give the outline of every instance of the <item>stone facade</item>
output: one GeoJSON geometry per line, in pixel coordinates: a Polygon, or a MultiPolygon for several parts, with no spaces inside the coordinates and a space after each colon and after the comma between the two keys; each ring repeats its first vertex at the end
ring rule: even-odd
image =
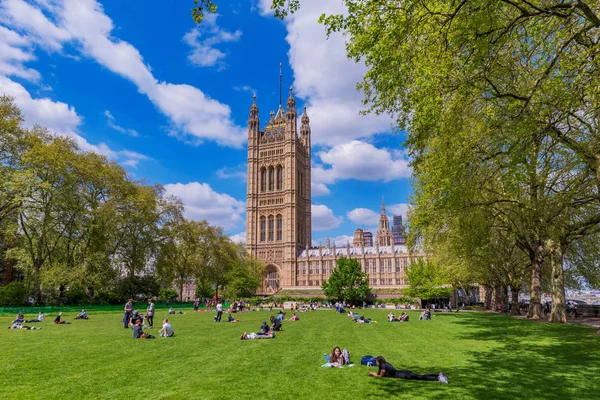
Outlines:
{"type": "Polygon", "coordinates": [[[365,246],[364,233],[361,229],[355,232],[353,247],[338,248],[327,240],[326,245],[311,249],[311,135],[310,121],[305,108],[301,118],[299,132],[295,98],[290,87],[285,112],[280,104],[276,114],[272,112],[265,128],[261,131],[255,95],[248,122],[248,163],[246,223],[246,247],[249,253],[265,263],[267,267],[262,294],[273,294],[282,289],[319,289],[322,282],[328,279],[339,257],[348,257],[357,259],[368,274],[372,287],[403,287],[405,283],[404,271],[415,256],[409,254],[405,246],[395,246],[384,204],[382,199],[382,210],[375,246],[365,246]]]}

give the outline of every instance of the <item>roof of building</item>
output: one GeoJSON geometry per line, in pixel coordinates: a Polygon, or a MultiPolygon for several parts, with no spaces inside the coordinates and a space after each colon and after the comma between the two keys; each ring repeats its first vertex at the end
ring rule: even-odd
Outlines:
{"type": "MultiPolygon", "coordinates": [[[[378,249],[376,246],[368,247],[364,247],[364,255],[390,254],[399,254],[408,253],[408,250],[406,246],[399,245],[395,246],[380,246],[378,249]]],[[[355,247],[350,247],[350,253],[348,256],[348,248],[346,247],[335,248],[335,256],[346,256],[354,257],[363,255],[363,248],[355,247]]],[[[306,250],[300,250],[298,254],[298,258],[315,257],[319,257],[321,253],[319,247],[306,250]]],[[[334,256],[334,248],[322,248],[322,256],[334,256]]]]}

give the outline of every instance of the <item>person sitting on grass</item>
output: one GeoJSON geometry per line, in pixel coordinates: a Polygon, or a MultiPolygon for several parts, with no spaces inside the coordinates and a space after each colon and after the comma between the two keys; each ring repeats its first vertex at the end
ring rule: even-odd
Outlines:
{"type": "Polygon", "coordinates": [[[57,324],[69,324],[71,323],[63,320],[61,320],[62,314],[62,312],[59,312],[55,319],[54,318],[54,323],[57,324]]]}
{"type": "Polygon", "coordinates": [[[390,312],[387,316],[389,320],[389,322],[394,322],[396,316],[391,310],[390,312]]]}
{"type": "Polygon", "coordinates": [[[168,319],[164,319],[162,329],[159,330],[159,333],[161,337],[170,337],[174,336],[174,332],[171,325],[169,324],[168,319]]]}
{"type": "Polygon", "coordinates": [[[299,319],[299,317],[297,313],[293,313],[295,314],[288,320],[291,321],[298,321],[299,319]]]}
{"type": "Polygon", "coordinates": [[[40,330],[43,328],[39,327],[41,328],[31,326],[27,326],[23,325],[20,323],[12,323],[9,327],[8,329],[12,329],[29,330],[40,330]]]}
{"type": "Polygon", "coordinates": [[[268,334],[252,333],[247,334],[249,333],[244,332],[239,339],[244,340],[267,339],[271,339],[275,337],[275,334],[272,332],[266,333],[268,334]]]}
{"type": "Polygon", "coordinates": [[[142,321],[138,319],[132,328],[132,338],[137,339],[154,339],[155,337],[151,335],[144,332],[143,333],[142,326],[142,321]]]}
{"type": "Polygon", "coordinates": [[[226,322],[239,322],[239,320],[234,318],[233,317],[230,313],[228,316],[228,321],[226,322]]]}
{"type": "Polygon", "coordinates": [[[134,310],[136,311],[133,311],[130,322],[130,324],[132,327],[139,321],[143,323],[143,318],[140,314],[138,310],[134,310]]]}
{"type": "Polygon", "coordinates": [[[282,326],[281,321],[273,316],[270,317],[271,327],[270,325],[271,330],[276,331],[280,331],[282,330],[282,326]]]}
{"type": "Polygon", "coordinates": [[[409,317],[407,313],[405,312],[404,311],[398,319],[399,322],[407,322],[409,321],[409,317]]]}
{"type": "Polygon", "coordinates": [[[173,308],[171,308],[173,307],[169,308],[168,313],[169,314],[175,314],[175,312],[173,308]]]}
{"type": "Polygon", "coordinates": [[[23,312],[19,312],[15,319],[15,320],[11,321],[14,323],[21,324],[25,321],[23,312]]]}
{"type": "Polygon", "coordinates": [[[85,310],[82,310],[76,317],[75,315],[75,319],[87,319],[85,320],[89,319],[85,310]]]}
{"type": "Polygon", "coordinates": [[[447,385],[448,382],[448,378],[442,371],[438,374],[431,374],[419,375],[407,370],[397,370],[383,358],[385,357],[379,356],[376,359],[376,365],[379,369],[377,373],[371,371],[367,372],[369,376],[378,377],[384,377],[414,380],[421,380],[438,381],[447,385]]]}
{"type": "Polygon", "coordinates": [[[44,320],[44,316],[42,312],[39,312],[38,315],[37,319],[27,320],[24,321],[27,323],[34,323],[43,322],[44,320]]]}
{"type": "Polygon", "coordinates": [[[268,334],[270,332],[270,328],[266,321],[263,321],[263,322],[260,328],[260,334],[268,334]]]}
{"type": "Polygon", "coordinates": [[[280,311],[276,318],[277,319],[280,321],[284,321],[285,319],[285,314],[281,309],[280,311]]]}

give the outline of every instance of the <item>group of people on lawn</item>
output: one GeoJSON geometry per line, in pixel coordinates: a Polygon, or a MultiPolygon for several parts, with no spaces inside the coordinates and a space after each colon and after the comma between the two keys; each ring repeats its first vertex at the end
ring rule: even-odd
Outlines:
{"type": "MultiPolygon", "coordinates": [[[[143,331],[144,326],[151,330],[153,327],[155,310],[156,308],[154,303],[150,298],[148,301],[148,305],[144,316],[141,315],[138,310],[133,310],[133,299],[129,299],[124,308],[124,314],[122,322],[124,323],[124,328],[128,330],[131,326],[132,332],[132,338],[137,339],[149,339],[156,338],[152,335],[143,331]],[[143,323],[145,319],[146,324],[143,323]]],[[[161,337],[170,337],[174,336],[174,330],[166,317],[162,323],[162,327],[158,332],[161,337]]],[[[169,309],[169,314],[175,314],[174,309],[171,313],[172,308],[169,309]]]]}
{"type": "MultiPolygon", "coordinates": [[[[285,313],[281,309],[277,316],[270,316],[270,326],[265,319],[262,324],[259,332],[255,333],[250,333],[244,332],[240,337],[241,340],[268,339],[275,338],[275,331],[283,331],[282,323],[285,319],[285,313]]],[[[298,315],[295,311],[294,314],[288,321],[298,321],[299,319],[298,315]]]]}
{"type": "MultiPolygon", "coordinates": [[[[44,322],[45,318],[44,314],[40,311],[37,318],[28,320],[25,319],[23,312],[19,312],[15,319],[12,322],[8,329],[35,330],[41,329],[41,327],[37,327],[23,324],[28,323],[37,323],[44,322]]],[[[52,323],[63,325],[64,324],[69,324],[71,323],[62,319],[62,312],[59,312],[52,323]]],[[[75,319],[89,319],[85,310],[83,310],[75,316],[75,319]]]]}

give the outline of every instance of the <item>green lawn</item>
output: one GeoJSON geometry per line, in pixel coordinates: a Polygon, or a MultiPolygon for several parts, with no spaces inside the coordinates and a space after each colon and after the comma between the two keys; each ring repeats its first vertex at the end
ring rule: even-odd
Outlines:
{"type": "MultiPolygon", "coordinates": [[[[575,325],[554,325],[518,320],[502,315],[480,313],[436,314],[431,321],[418,321],[418,312],[413,312],[409,323],[386,323],[386,310],[366,310],[365,316],[378,320],[379,324],[357,324],[333,311],[320,311],[300,314],[300,322],[285,322],[283,331],[271,340],[239,341],[240,333],[257,331],[262,320],[275,313],[257,312],[242,314],[240,323],[213,323],[213,313],[193,313],[188,310],[187,314],[168,316],[177,334],[171,339],[133,340],[130,330],[124,330],[118,314],[92,315],[88,321],[73,321],[72,315],[66,318],[72,325],[54,325],[49,321],[36,325],[44,328],[40,331],[0,330],[0,399],[87,399],[351,399],[374,398],[439,399],[597,399],[600,380],[600,336],[594,334],[594,329],[575,325]],[[450,384],[367,377],[368,368],[358,364],[364,354],[383,355],[396,367],[419,373],[445,372],[449,376],[450,384]],[[349,349],[356,364],[355,368],[333,369],[321,368],[324,352],[329,352],[336,345],[349,349]]],[[[13,317],[0,317],[0,326],[7,327],[13,317]]],[[[166,316],[162,310],[155,319],[156,323],[166,316]]],[[[157,327],[149,332],[157,335],[157,327]]]]}

